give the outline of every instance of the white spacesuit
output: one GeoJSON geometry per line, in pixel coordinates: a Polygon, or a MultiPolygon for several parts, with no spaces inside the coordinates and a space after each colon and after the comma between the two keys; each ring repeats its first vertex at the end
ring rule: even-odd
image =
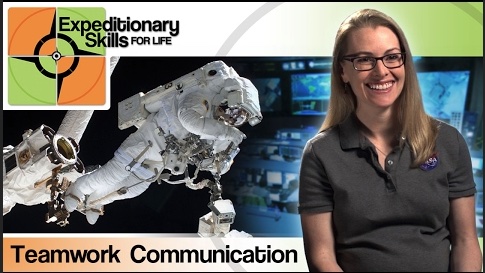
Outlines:
{"type": "Polygon", "coordinates": [[[124,129],[134,125],[139,128],[127,138],[114,153],[114,157],[97,170],[81,177],[66,190],[64,199],[67,210],[71,212],[77,210],[85,214],[88,222],[95,225],[99,215],[103,215],[103,206],[118,200],[136,197],[145,191],[151,183],[164,181],[171,184],[185,183],[190,189],[200,189],[207,186],[215,193],[214,200],[221,199],[217,188],[218,178],[229,170],[233,160],[239,150],[238,146],[246,136],[237,127],[247,122],[253,126],[262,120],[257,90],[249,80],[238,75],[236,71],[221,61],[214,61],[186,75],[146,93],[139,93],[118,104],[119,128],[124,129]],[[200,170],[211,172],[216,180],[214,184],[206,180],[196,184],[192,183],[200,170]],[[188,175],[188,165],[193,165],[197,168],[194,177],[188,175]],[[186,179],[171,181],[170,175],[184,175],[186,179]]]}

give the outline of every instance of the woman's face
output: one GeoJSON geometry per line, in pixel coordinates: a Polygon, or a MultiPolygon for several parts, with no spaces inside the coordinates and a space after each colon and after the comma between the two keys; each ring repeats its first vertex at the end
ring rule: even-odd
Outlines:
{"type": "MultiPolygon", "coordinates": [[[[364,111],[379,108],[384,109],[392,106],[401,93],[404,85],[405,73],[404,65],[396,68],[388,68],[383,64],[383,60],[377,60],[375,67],[367,71],[359,71],[355,70],[352,62],[344,60],[342,63],[343,71],[341,76],[344,82],[348,82],[351,86],[354,93],[357,98],[357,108],[364,111]]],[[[381,57],[389,54],[401,52],[400,46],[398,38],[389,28],[380,26],[376,28],[367,27],[351,32],[348,38],[348,51],[345,56],[358,57],[381,57]]]]}

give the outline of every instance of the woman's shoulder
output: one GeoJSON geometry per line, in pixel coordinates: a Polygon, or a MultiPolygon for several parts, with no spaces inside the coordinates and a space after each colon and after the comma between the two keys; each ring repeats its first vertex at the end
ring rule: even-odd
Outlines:
{"type": "Polygon", "coordinates": [[[313,145],[331,145],[336,143],[336,141],[339,141],[338,126],[334,126],[320,131],[318,133],[308,140],[308,144],[309,143],[313,145]]]}
{"type": "MultiPolygon", "coordinates": [[[[445,145],[449,145],[453,143],[463,143],[465,142],[464,137],[458,129],[450,124],[444,121],[440,120],[435,120],[435,123],[438,129],[437,142],[445,145]]],[[[454,146],[456,145],[452,145],[450,146],[454,146]]]]}
{"type": "Polygon", "coordinates": [[[441,137],[446,137],[444,138],[452,137],[456,137],[457,134],[460,134],[459,130],[455,127],[444,121],[436,119],[434,119],[434,124],[437,126],[438,130],[438,135],[441,137]]]}

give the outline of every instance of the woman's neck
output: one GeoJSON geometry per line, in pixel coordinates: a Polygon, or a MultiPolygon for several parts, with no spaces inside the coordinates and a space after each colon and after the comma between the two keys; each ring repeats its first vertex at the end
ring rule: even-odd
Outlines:
{"type": "Polygon", "coordinates": [[[360,111],[357,108],[356,115],[357,117],[365,127],[363,130],[363,134],[367,137],[374,140],[384,141],[390,145],[397,139],[398,129],[398,124],[397,120],[392,113],[391,109],[381,112],[371,112],[366,110],[360,111]]]}

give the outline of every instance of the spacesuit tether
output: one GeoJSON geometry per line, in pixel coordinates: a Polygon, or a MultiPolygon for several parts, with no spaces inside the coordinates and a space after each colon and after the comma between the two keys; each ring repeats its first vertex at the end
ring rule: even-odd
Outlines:
{"type": "MultiPolygon", "coordinates": [[[[239,76],[235,70],[221,61],[214,61],[169,83],[160,86],[146,93],[139,93],[123,101],[118,103],[119,128],[124,129],[135,125],[138,129],[125,139],[109,161],[98,169],[79,178],[66,189],[64,199],[67,210],[71,212],[77,210],[85,214],[88,222],[94,225],[103,211],[103,206],[118,200],[136,197],[145,191],[153,181],[176,184],[183,183],[191,189],[198,189],[209,187],[212,193],[209,205],[221,230],[206,230],[207,233],[227,233],[227,225],[233,222],[234,210],[229,200],[222,200],[219,178],[228,171],[239,150],[238,146],[246,136],[237,127],[247,123],[253,126],[261,122],[262,118],[257,90],[250,80],[239,76]],[[215,181],[204,180],[196,184],[192,183],[200,170],[211,172],[215,181]],[[187,165],[194,165],[196,169],[194,177],[190,177],[187,165]],[[186,175],[183,180],[170,180],[171,175],[186,175]]],[[[210,219],[202,217],[200,226],[210,219]]],[[[199,226],[199,233],[204,227],[199,226]]],[[[211,223],[206,223],[209,229],[211,223]]]]}

